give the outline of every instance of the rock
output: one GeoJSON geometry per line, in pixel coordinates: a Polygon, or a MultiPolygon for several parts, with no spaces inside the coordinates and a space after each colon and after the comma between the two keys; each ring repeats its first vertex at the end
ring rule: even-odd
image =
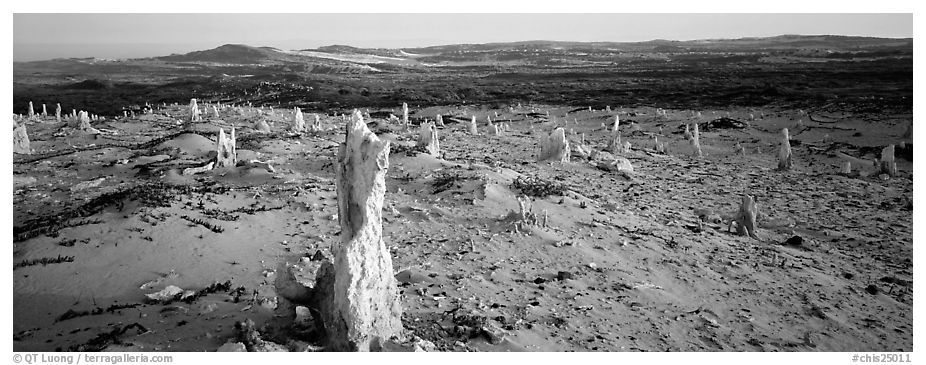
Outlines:
{"type": "Polygon", "coordinates": [[[791,147],[790,146],[788,129],[783,127],[782,132],[782,138],[780,147],[778,155],[778,169],[783,171],[790,170],[793,164],[792,157],[791,147]]]}
{"type": "Polygon", "coordinates": [[[407,269],[399,272],[395,274],[396,281],[403,284],[415,284],[423,282],[428,281],[428,277],[417,270],[413,269],[407,269]]]}
{"type": "Polygon", "coordinates": [[[445,125],[443,120],[442,115],[438,114],[436,117],[436,126],[440,126],[442,127],[445,125]]]}
{"type": "Polygon", "coordinates": [[[269,125],[266,120],[261,120],[255,125],[254,129],[261,133],[270,133],[271,129],[269,125]]]}
{"type": "Polygon", "coordinates": [[[279,298],[274,295],[270,295],[268,296],[258,296],[256,299],[256,303],[260,306],[267,309],[272,311],[276,309],[279,305],[279,298]]]}
{"type": "Polygon", "coordinates": [[[547,139],[541,141],[541,149],[538,161],[542,162],[547,161],[569,162],[570,154],[570,149],[568,140],[565,135],[565,130],[561,127],[557,127],[547,139]]]}
{"type": "Polygon", "coordinates": [[[422,339],[417,339],[414,343],[414,352],[434,352],[438,351],[437,346],[430,341],[422,339]]]}
{"type": "Polygon", "coordinates": [[[478,133],[476,122],[476,117],[474,116],[473,115],[470,123],[469,126],[469,133],[472,135],[477,135],[478,133]]]}
{"type": "Polygon", "coordinates": [[[613,134],[614,132],[616,135],[618,131],[619,133],[619,115],[615,115],[615,119],[611,130],[613,134]]]}
{"type": "Polygon", "coordinates": [[[155,293],[145,294],[149,301],[163,303],[172,301],[176,297],[183,294],[184,290],[178,287],[173,285],[169,285],[164,289],[155,293]]]}
{"type": "Polygon", "coordinates": [[[312,345],[306,342],[298,340],[294,340],[290,339],[287,343],[287,347],[289,348],[290,352],[320,352],[324,350],[324,348],[312,345]]]}
{"type": "Polygon", "coordinates": [[[869,284],[865,289],[866,292],[872,295],[877,295],[880,291],[878,287],[874,284],[869,284]]]}
{"type": "Polygon", "coordinates": [[[57,103],[56,106],[55,117],[56,115],[56,122],[59,123],[61,122],[61,108],[60,103],[57,103]]]}
{"type": "Polygon", "coordinates": [[[336,170],[336,178],[341,239],[332,249],[336,260],[333,265],[322,264],[319,274],[316,296],[322,295],[320,309],[328,339],[328,346],[335,351],[369,351],[377,349],[386,340],[401,333],[402,329],[401,316],[402,312],[390,254],[382,238],[382,209],[385,190],[385,176],[389,166],[389,155],[390,143],[380,139],[368,129],[359,112],[355,111],[347,127],[345,142],[340,145],[336,170]]]}
{"type": "Polygon", "coordinates": [[[268,341],[262,339],[259,332],[255,329],[255,325],[253,321],[247,318],[244,322],[236,322],[235,327],[237,334],[237,339],[239,343],[243,343],[249,352],[289,352],[288,348],[282,345],[268,341]]]}
{"type": "Polygon", "coordinates": [[[239,342],[228,342],[219,347],[216,351],[219,352],[248,352],[244,344],[239,342]]]}
{"type": "Polygon", "coordinates": [[[433,156],[438,157],[440,156],[439,140],[437,130],[435,125],[429,122],[425,122],[421,124],[417,144],[420,147],[424,147],[427,152],[433,156]]]}
{"type": "Polygon", "coordinates": [[[576,157],[582,159],[588,159],[590,154],[588,150],[587,152],[587,147],[583,147],[583,145],[579,144],[577,144],[571,151],[571,153],[572,157],[576,157]]]}
{"type": "Polygon", "coordinates": [[[630,161],[623,157],[618,157],[606,152],[601,152],[596,154],[594,163],[597,168],[605,171],[629,173],[633,173],[634,169],[630,161]]]}
{"type": "Polygon", "coordinates": [[[496,345],[502,343],[507,335],[507,332],[498,327],[493,324],[487,324],[481,328],[481,332],[490,344],[496,345]]]}
{"type": "Polygon", "coordinates": [[[295,318],[293,324],[298,327],[305,328],[314,327],[314,320],[311,313],[309,308],[304,306],[295,306],[295,318]]]}
{"type": "Polygon", "coordinates": [[[842,173],[847,176],[850,176],[852,172],[851,163],[850,161],[846,161],[846,162],[843,168],[842,173]]]}
{"type": "Polygon", "coordinates": [[[274,285],[277,294],[292,302],[305,303],[310,301],[314,292],[316,286],[317,274],[322,264],[320,261],[308,261],[304,260],[296,264],[290,266],[286,269],[279,272],[275,279],[274,285]]]}
{"type": "Polygon", "coordinates": [[[34,119],[35,115],[33,107],[33,102],[31,101],[30,100],[28,106],[28,110],[27,117],[30,119],[34,119]]]}
{"type": "Polygon", "coordinates": [[[492,124],[491,128],[493,136],[494,135],[499,135],[499,130],[497,125],[496,124],[492,124]]]}
{"type": "Polygon", "coordinates": [[[13,134],[13,152],[19,154],[31,154],[32,150],[30,146],[30,142],[27,131],[25,122],[14,127],[13,134]]]}
{"type": "Polygon", "coordinates": [[[22,176],[13,174],[13,183],[14,189],[32,185],[36,184],[37,180],[35,177],[27,176],[22,176]]]}
{"type": "Polygon", "coordinates": [[[803,242],[803,238],[800,236],[795,235],[785,241],[785,244],[791,246],[800,246],[803,242]]]}
{"type": "Polygon", "coordinates": [[[263,161],[252,159],[247,162],[246,166],[249,168],[258,168],[263,169],[270,173],[275,173],[276,171],[270,163],[272,161],[263,161]]]}
{"type": "Polygon", "coordinates": [[[561,281],[574,279],[574,275],[570,272],[566,271],[559,271],[557,274],[557,280],[561,281]]]}
{"type": "Polygon", "coordinates": [[[70,192],[75,192],[92,188],[99,186],[107,178],[102,177],[97,179],[85,181],[77,184],[70,188],[70,192]]]}
{"type": "Polygon", "coordinates": [[[206,165],[201,167],[187,168],[182,171],[182,175],[192,175],[201,173],[212,170],[214,166],[214,162],[210,162],[206,165]]]}
{"type": "Polygon", "coordinates": [[[217,304],[215,303],[205,303],[200,305],[199,306],[199,314],[206,314],[211,313],[217,310],[218,308],[217,304]]]}
{"type": "Polygon", "coordinates": [[[217,158],[215,166],[216,168],[231,167],[235,167],[237,160],[236,148],[235,131],[233,127],[230,134],[230,137],[226,137],[224,129],[220,129],[219,135],[217,141],[217,158]]]}

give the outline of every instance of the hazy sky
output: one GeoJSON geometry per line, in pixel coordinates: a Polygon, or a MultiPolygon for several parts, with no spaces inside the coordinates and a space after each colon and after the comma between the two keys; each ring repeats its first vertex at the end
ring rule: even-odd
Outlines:
{"type": "Polygon", "coordinates": [[[831,34],[902,38],[913,37],[913,14],[30,14],[18,13],[13,15],[14,61],[22,61],[69,57],[120,58],[158,56],[213,48],[229,42],[286,49],[302,49],[334,44],[343,44],[361,47],[410,47],[462,43],[478,43],[535,40],[587,41],[642,41],[656,39],[686,40],[712,38],[733,38],[790,34],[831,34]]]}

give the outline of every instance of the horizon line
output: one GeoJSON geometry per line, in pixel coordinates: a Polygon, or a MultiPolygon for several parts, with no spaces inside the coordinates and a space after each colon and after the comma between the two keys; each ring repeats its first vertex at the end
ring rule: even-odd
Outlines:
{"type": "MultiPolygon", "coordinates": [[[[267,45],[254,45],[246,43],[233,43],[207,42],[211,44],[222,43],[210,48],[189,51],[185,53],[174,53],[158,56],[120,57],[78,56],[49,58],[20,61],[15,61],[15,46],[58,46],[65,45],[74,47],[89,46],[149,45],[168,46],[200,46],[205,43],[187,42],[180,43],[174,42],[119,42],[99,43],[35,42],[14,42],[14,63],[38,62],[45,61],[75,59],[101,59],[124,60],[155,58],[209,50],[224,46],[233,45],[261,48],[270,48],[293,51],[306,50],[316,50],[323,47],[342,46],[360,49],[392,49],[399,50],[411,48],[422,48],[464,45],[489,45],[540,42],[561,43],[604,43],[627,44],[655,42],[661,41],[668,42],[726,41],[754,39],[767,39],[792,36],[801,37],[837,37],[906,40],[912,41],[914,37],[894,37],[836,34],[802,34],[790,33],[770,36],[745,36],[733,38],[708,38],[678,39],[656,38],[636,41],[596,40],[581,41],[575,40],[534,39],[507,41],[502,41],[475,43],[442,43],[427,45],[420,45],[400,47],[370,47],[356,46],[346,42],[337,42],[310,48],[284,48],[267,45]]],[[[287,40],[289,42],[300,40],[287,40]]]]}

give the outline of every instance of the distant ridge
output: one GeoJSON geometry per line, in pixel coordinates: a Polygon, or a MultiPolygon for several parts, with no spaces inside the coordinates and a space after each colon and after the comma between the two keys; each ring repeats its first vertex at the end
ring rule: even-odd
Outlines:
{"type": "Polygon", "coordinates": [[[272,47],[256,47],[239,44],[226,44],[216,48],[202,51],[196,51],[180,55],[173,55],[160,57],[156,57],[156,59],[175,62],[210,62],[240,64],[259,64],[271,60],[284,58],[284,54],[277,49],[272,47]]]}

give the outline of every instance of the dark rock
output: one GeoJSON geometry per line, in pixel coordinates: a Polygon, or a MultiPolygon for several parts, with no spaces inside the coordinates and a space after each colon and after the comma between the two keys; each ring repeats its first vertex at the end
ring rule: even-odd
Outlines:
{"type": "Polygon", "coordinates": [[[237,342],[243,343],[246,348],[249,352],[288,352],[288,350],[285,346],[268,341],[262,339],[259,332],[255,328],[255,324],[251,319],[247,319],[242,322],[236,322],[235,327],[237,334],[237,342]]]}
{"type": "Polygon", "coordinates": [[[570,279],[574,279],[574,275],[570,272],[566,271],[559,271],[557,274],[557,280],[563,281],[564,280],[570,279]]]}
{"type": "Polygon", "coordinates": [[[543,278],[539,277],[532,281],[536,284],[541,284],[546,282],[547,280],[543,278]]]}
{"type": "Polygon", "coordinates": [[[328,260],[328,259],[321,250],[317,250],[313,256],[311,257],[311,261],[324,261],[328,260]]]}
{"type": "Polygon", "coordinates": [[[803,238],[800,236],[795,235],[785,241],[785,244],[791,246],[800,246],[803,242],[803,238]]]}
{"type": "Polygon", "coordinates": [[[872,284],[871,284],[865,288],[865,291],[869,293],[869,294],[876,295],[879,293],[879,289],[876,285],[872,284]]]}

